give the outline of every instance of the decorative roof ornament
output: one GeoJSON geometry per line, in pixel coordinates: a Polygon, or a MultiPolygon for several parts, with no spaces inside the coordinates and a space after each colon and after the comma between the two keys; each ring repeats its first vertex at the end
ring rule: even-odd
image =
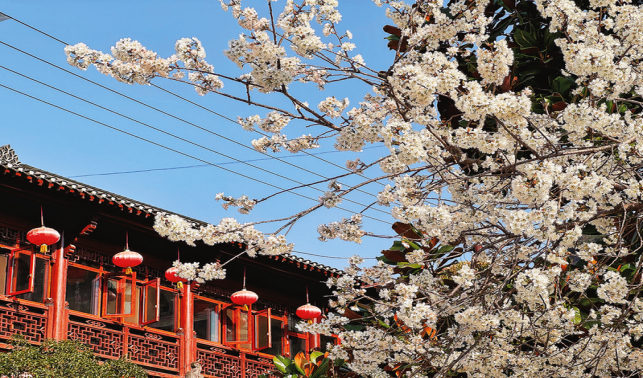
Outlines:
{"type": "MultiPolygon", "coordinates": [[[[10,167],[10,168],[15,167],[19,167],[21,164],[17,155],[13,149],[12,149],[9,144],[0,147],[0,165],[6,165],[10,167]]],[[[2,21],[2,13],[0,13],[0,21],[2,21]]]]}

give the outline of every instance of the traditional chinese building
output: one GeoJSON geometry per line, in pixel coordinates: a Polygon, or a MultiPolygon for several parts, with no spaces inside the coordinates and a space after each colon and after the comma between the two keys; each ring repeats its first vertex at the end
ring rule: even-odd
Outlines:
{"type": "Polygon", "coordinates": [[[199,360],[205,377],[253,377],[272,369],[271,358],[277,354],[294,356],[297,352],[314,348],[323,349],[333,338],[299,333],[294,326],[299,320],[294,311],[306,302],[306,286],[311,294],[310,302],[325,311],[329,290],[324,283],[329,277],[339,275],[339,270],[292,256],[238,258],[226,265],[227,279],[205,284],[187,283],[179,287],[165,278],[165,272],[176,258],[179,246],[182,261],[207,263],[218,261],[224,262],[243,251],[243,246],[230,244],[210,246],[202,244],[192,247],[160,237],[153,229],[154,215],[159,212],[169,212],[20,163],[9,146],[0,147],[0,318],[0,351],[8,349],[7,341],[14,334],[21,334],[30,342],[38,344],[46,338],[79,340],[88,345],[102,359],[115,359],[127,354],[132,361],[145,368],[151,377],[183,377],[191,362],[199,360]],[[60,233],[61,240],[44,251],[26,240],[27,231],[40,226],[41,207],[44,214],[44,224],[60,233]],[[127,234],[129,250],[140,252],[144,261],[129,274],[113,264],[112,257],[124,249],[127,234]],[[229,297],[241,288],[245,269],[246,287],[260,298],[247,309],[232,303],[229,297]]]}

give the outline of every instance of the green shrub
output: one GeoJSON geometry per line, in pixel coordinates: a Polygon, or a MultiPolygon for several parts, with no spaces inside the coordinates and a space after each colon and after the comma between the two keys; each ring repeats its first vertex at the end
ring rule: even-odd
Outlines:
{"type": "Polygon", "coordinates": [[[103,363],[94,355],[90,348],[78,341],[72,340],[57,341],[53,340],[46,340],[39,346],[32,345],[20,336],[16,336],[9,342],[14,346],[10,352],[0,354],[0,376],[10,377],[29,376],[36,378],[146,378],[147,374],[142,368],[130,362],[125,357],[103,363]]]}

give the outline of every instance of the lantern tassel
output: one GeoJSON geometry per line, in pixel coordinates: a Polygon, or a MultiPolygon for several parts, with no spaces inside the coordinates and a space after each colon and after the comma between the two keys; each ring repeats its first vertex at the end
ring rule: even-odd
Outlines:
{"type": "Polygon", "coordinates": [[[248,306],[244,304],[242,308],[244,311],[248,311],[249,310],[248,306]]]}
{"type": "Polygon", "coordinates": [[[132,270],[131,267],[127,267],[125,271],[125,274],[128,275],[132,274],[132,270]]]}
{"type": "Polygon", "coordinates": [[[40,252],[42,253],[46,253],[48,249],[47,250],[47,246],[46,244],[42,244],[40,247],[40,252]]]}
{"type": "Polygon", "coordinates": [[[178,283],[177,281],[177,288],[180,290],[184,289],[183,288],[183,284],[180,280],[178,283]]]}
{"type": "Polygon", "coordinates": [[[308,322],[308,324],[313,324],[313,319],[309,319],[308,322]]]}

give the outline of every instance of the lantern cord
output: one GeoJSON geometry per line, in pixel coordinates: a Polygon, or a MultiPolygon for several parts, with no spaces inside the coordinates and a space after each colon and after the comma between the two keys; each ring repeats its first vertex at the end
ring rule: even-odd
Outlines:
{"type": "Polygon", "coordinates": [[[244,265],[244,269],[243,284],[243,285],[244,290],[246,286],[246,268],[244,265]]]}
{"type": "Polygon", "coordinates": [[[180,262],[180,248],[177,247],[177,261],[180,262]]]}
{"type": "Polygon", "coordinates": [[[129,250],[128,241],[128,231],[126,231],[126,250],[129,250]]]}
{"type": "Polygon", "coordinates": [[[309,303],[310,303],[309,299],[308,286],[307,284],[306,287],[306,302],[309,303]]]}
{"type": "Polygon", "coordinates": [[[43,209],[41,204],[41,226],[45,227],[44,226],[44,222],[43,209]]]}

